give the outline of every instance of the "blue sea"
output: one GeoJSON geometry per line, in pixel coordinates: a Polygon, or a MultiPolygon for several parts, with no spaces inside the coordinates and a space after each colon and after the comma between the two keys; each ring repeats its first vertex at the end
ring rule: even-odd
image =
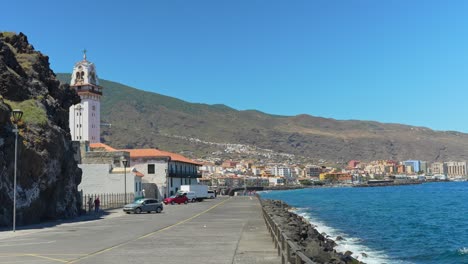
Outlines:
{"type": "Polygon", "coordinates": [[[334,241],[337,236],[341,236],[346,240],[336,241],[339,245],[336,249],[341,252],[349,251],[353,252],[353,256],[366,263],[455,263],[468,263],[468,182],[444,182],[442,183],[427,183],[416,185],[366,188],[339,187],[302,189],[298,190],[262,192],[261,197],[265,199],[281,200],[293,207],[296,212],[309,220],[321,232],[326,232],[334,241]]]}

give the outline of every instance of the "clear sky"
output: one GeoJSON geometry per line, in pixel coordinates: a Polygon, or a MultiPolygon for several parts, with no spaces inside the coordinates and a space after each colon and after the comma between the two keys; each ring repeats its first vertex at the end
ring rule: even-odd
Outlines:
{"type": "Polygon", "coordinates": [[[239,110],[254,109],[273,114],[286,115],[306,114],[343,120],[356,119],[424,126],[438,130],[468,131],[468,1],[400,0],[385,1],[365,0],[293,0],[289,1],[269,0],[207,0],[71,1],[65,0],[43,1],[31,0],[13,1],[1,0],[0,31],[24,32],[35,48],[49,56],[52,69],[56,72],[71,72],[74,63],[82,58],[82,49],[87,48],[88,59],[96,64],[98,77],[192,102],[213,104],[222,103],[239,110]]]}

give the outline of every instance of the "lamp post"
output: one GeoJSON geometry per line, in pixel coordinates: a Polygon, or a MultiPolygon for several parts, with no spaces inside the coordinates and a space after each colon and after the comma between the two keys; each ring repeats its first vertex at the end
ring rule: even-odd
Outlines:
{"type": "Polygon", "coordinates": [[[15,127],[13,130],[15,134],[15,148],[14,169],[14,183],[13,190],[14,188],[13,207],[13,232],[17,231],[16,230],[16,199],[17,173],[17,152],[18,132],[19,132],[18,128],[17,123],[21,120],[23,113],[20,109],[14,109],[12,113],[13,117],[13,120],[15,127]]]}
{"type": "Polygon", "coordinates": [[[126,168],[128,165],[128,160],[124,159],[123,161],[122,159],[122,162],[124,166],[124,194],[125,204],[127,204],[127,199],[126,184],[126,168]]]}

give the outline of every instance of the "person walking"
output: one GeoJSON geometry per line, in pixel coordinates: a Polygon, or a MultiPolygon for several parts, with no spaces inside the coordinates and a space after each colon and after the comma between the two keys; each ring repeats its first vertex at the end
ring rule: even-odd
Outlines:
{"type": "Polygon", "coordinates": [[[88,212],[91,213],[93,209],[93,205],[94,206],[92,198],[90,197],[87,203],[88,203],[88,212]]]}
{"type": "Polygon", "coordinates": [[[99,213],[100,201],[98,196],[94,201],[95,213],[99,213]]]}

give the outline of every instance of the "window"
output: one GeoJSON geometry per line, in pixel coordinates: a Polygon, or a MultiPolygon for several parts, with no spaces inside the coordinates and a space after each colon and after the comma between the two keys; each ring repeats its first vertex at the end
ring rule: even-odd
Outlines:
{"type": "Polygon", "coordinates": [[[147,167],[148,173],[149,174],[155,174],[155,165],[153,164],[148,164],[148,169],[147,167]]]}

